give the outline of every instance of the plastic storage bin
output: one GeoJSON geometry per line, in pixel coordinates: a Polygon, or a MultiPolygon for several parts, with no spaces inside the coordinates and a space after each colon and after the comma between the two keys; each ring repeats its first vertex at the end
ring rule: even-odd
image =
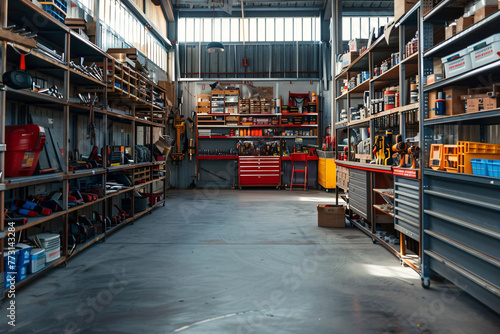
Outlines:
{"type": "Polygon", "coordinates": [[[22,266],[18,266],[16,276],[16,283],[21,281],[25,279],[26,278],[28,269],[28,265],[24,265],[22,266]]]}
{"type": "Polygon", "coordinates": [[[464,49],[458,52],[442,58],[442,62],[445,69],[445,73],[446,77],[452,77],[466,72],[472,70],[472,63],[470,55],[468,49],[464,49]]]}
{"type": "Polygon", "coordinates": [[[5,165],[5,176],[9,177],[32,176],[38,162],[39,155],[46,140],[44,128],[34,124],[5,126],[7,149],[5,155],[5,161],[9,161],[5,165]]]}
{"type": "Polygon", "coordinates": [[[15,245],[15,248],[18,249],[18,259],[17,266],[21,266],[28,265],[30,264],[30,260],[32,247],[26,244],[21,243],[15,245]]]}
{"type": "Polygon", "coordinates": [[[10,268],[9,269],[9,265],[14,265],[12,266],[17,267],[18,263],[18,257],[19,253],[16,249],[14,252],[14,255],[11,255],[13,258],[10,259],[12,261],[9,263],[9,257],[8,259],[9,254],[9,250],[8,248],[4,248],[4,272],[13,271],[15,271],[15,268],[14,270],[10,268]]]}
{"type": "Polygon", "coordinates": [[[471,59],[473,68],[477,68],[495,61],[500,59],[500,34],[496,34],[474,44],[468,47],[468,51],[470,54],[471,59]]]}
{"type": "Polygon", "coordinates": [[[29,273],[35,273],[45,268],[46,264],[46,260],[45,249],[43,248],[36,248],[31,250],[31,263],[29,267],[29,273]]]}
{"type": "Polygon", "coordinates": [[[44,0],[41,2],[39,2],[43,5],[50,5],[52,4],[58,7],[58,9],[59,9],[66,14],[67,12],[67,5],[66,1],[60,0],[44,0]]]}
{"type": "Polygon", "coordinates": [[[475,175],[488,176],[487,171],[486,162],[489,160],[483,159],[471,159],[471,163],[474,176],[475,175]]]}
{"type": "Polygon", "coordinates": [[[5,287],[6,289],[9,288],[13,280],[15,281],[16,280],[15,276],[16,276],[15,274],[11,274],[7,272],[4,272],[4,277],[5,287]]]}
{"type": "Polygon", "coordinates": [[[500,160],[487,160],[486,167],[487,171],[487,175],[493,177],[500,178],[500,160]]]}
{"type": "Polygon", "coordinates": [[[62,23],[65,23],[65,16],[67,15],[52,3],[47,3],[49,4],[42,4],[43,10],[48,13],[57,20],[62,23]]]}

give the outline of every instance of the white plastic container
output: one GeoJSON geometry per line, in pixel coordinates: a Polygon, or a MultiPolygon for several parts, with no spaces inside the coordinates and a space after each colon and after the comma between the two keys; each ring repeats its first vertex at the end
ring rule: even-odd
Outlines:
{"type": "Polygon", "coordinates": [[[445,69],[445,74],[447,78],[455,76],[466,72],[472,70],[472,64],[470,55],[467,49],[462,50],[442,58],[442,62],[445,69]]]}
{"type": "Polygon", "coordinates": [[[471,59],[473,68],[477,68],[495,61],[500,59],[500,34],[495,34],[468,47],[468,51],[470,54],[471,59]]]}
{"type": "Polygon", "coordinates": [[[46,264],[46,260],[45,249],[41,248],[35,248],[31,250],[31,262],[29,268],[29,273],[35,273],[39,271],[44,268],[46,264]]]}

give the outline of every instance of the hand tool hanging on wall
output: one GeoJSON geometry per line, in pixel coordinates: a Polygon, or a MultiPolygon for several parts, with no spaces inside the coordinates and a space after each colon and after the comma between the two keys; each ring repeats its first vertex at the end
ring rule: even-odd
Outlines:
{"type": "Polygon", "coordinates": [[[97,101],[97,95],[92,95],[94,96],[90,97],[90,93],[88,94],[89,100],[89,109],[90,107],[89,114],[89,122],[87,134],[87,139],[90,139],[91,146],[96,144],[96,135],[95,130],[96,128],[95,123],[94,106],[97,101]]]}
{"type": "Polygon", "coordinates": [[[173,126],[176,132],[176,152],[171,154],[172,159],[176,164],[180,165],[185,156],[185,153],[181,153],[181,148],[182,136],[186,131],[186,127],[184,117],[181,113],[181,104],[173,115],[173,126]]]}
{"type": "Polygon", "coordinates": [[[3,83],[9,87],[15,89],[27,89],[32,87],[33,80],[30,74],[25,71],[25,54],[20,53],[20,65],[18,70],[9,71],[4,73],[2,77],[3,83]]]}
{"type": "Polygon", "coordinates": [[[189,147],[188,154],[189,152],[189,161],[192,161],[193,156],[195,153],[196,148],[194,136],[194,124],[195,112],[193,111],[191,117],[187,119],[189,123],[190,132],[189,147]]]}

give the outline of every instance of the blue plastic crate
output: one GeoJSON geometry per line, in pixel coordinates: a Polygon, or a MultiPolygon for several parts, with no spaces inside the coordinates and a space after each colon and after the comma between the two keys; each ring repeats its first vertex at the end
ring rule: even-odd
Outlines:
{"type": "Polygon", "coordinates": [[[26,244],[18,244],[14,247],[19,250],[18,251],[18,259],[17,266],[29,265],[30,263],[31,251],[32,247],[26,244]]]}
{"type": "Polygon", "coordinates": [[[65,17],[64,13],[59,10],[52,4],[43,4],[43,9],[53,17],[59,21],[63,23],[65,23],[65,17]]]}
{"type": "Polygon", "coordinates": [[[12,261],[9,264],[8,252],[9,254],[9,249],[5,248],[4,251],[4,272],[11,271],[10,269],[9,271],[9,266],[12,265],[17,266],[18,264],[18,260],[19,254],[18,250],[14,250],[14,255],[10,255],[14,258],[9,259],[12,261]]]}
{"type": "Polygon", "coordinates": [[[500,178],[500,160],[487,160],[486,167],[487,165],[487,175],[493,177],[500,178]]]}
{"type": "Polygon", "coordinates": [[[7,273],[9,272],[4,272],[4,279],[5,289],[8,289],[10,286],[13,281],[15,284],[15,279],[16,275],[15,274],[7,273]]]}
{"type": "Polygon", "coordinates": [[[66,1],[62,0],[44,0],[40,2],[43,4],[48,5],[51,3],[57,6],[60,10],[66,14],[67,12],[67,5],[66,1]]]}
{"type": "Polygon", "coordinates": [[[28,269],[28,265],[24,265],[22,266],[18,266],[16,276],[16,282],[19,282],[25,279],[27,275],[28,269]]]}
{"type": "Polygon", "coordinates": [[[486,162],[489,160],[483,159],[471,159],[471,163],[474,175],[488,176],[487,171],[486,162]]]}

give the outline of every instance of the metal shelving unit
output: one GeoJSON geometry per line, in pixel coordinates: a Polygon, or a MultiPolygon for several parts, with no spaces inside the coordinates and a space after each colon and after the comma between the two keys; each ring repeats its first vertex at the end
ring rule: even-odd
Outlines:
{"type": "MultiPolygon", "coordinates": [[[[153,129],[164,134],[165,118],[154,120],[154,113],[165,113],[165,109],[152,103],[153,90],[161,96],[167,94],[164,89],[145,78],[140,78],[149,91],[142,98],[135,96],[122,97],[118,94],[108,95],[108,73],[104,71],[104,80],[100,81],[72,69],[68,64],[74,58],[85,57],[86,61],[93,60],[104,68],[113,65],[114,60],[106,53],[55,19],[28,0],[0,0],[0,8],[9,10],[0,14],[0,20],[3,26],[8,26],[7,21],[23,27],[25,17],[38,17],[44,20],[43,29],[37,30],[37,40],[46,42],[64,54],[64,63],[60,63],[40,53],[34,51],[25,58],[28,69],[41,73],[52,80],[58,80],[62,99],[29,90],[16,90],[6,87],[0,91],[0,124],[0,170],[3,170],[6,163],[5,124],[27,124],[27,116],[24,121],[22,116],[6,121],[6,100],[12,105],[25,105],[29,108],[43,108],[52,112],[51,117],[58,122],[54,127],[62,138],[70,138],[70,133],[87,132],[75,126],[71,119],[84,118],[87,126],[90,107],[69,101],[76,89],[94,90],[101,94],[100,105],[95,108],[97,131],[101,131],[93,144],[99,147],[105,147],[109,145],[107,125],[113,122],[120,122],[132,126],[133,144],[135,144],[139,126],[143,128],[145,144],[152,148],[153,129]],[[113,97],[128,102],[133,111],[128,115],[106,110],[107,103],[113,103],[113,97]]],[[[31,194],[30,190],[34,187],[51,186],[61,189],[63,210],[44,216],[29,218],[27,224],[15,226],[15,233],[33,234],[32,227],[43,226],[56,233],[61,233],[61,258],[50,263],[42,270],[16,283],[16,287],[20,288],[55,267],[65,264],[69,258],[68,249],[69,219],[78,214],[85,214],[95,209],[103,216],[112,216],[112,203],[118,196],[131,194],[135,190],[150,189],[148,193],[153,193],[153,183],[163,182],[161,193],[165,196],[165,177],[155,173],[161,165],[154,162],[140,163],[115,167],[103,167],[74,171],[69,169],[69,152],[79,148],[71,136],[71,149],[67,140],[60,140],[62,157],[61,166],[56,173],[24,177],[5,177],[4,172],[0,177],[0,211],[5,210],[5,201],[31,194]],[[150,178],[147,182],[110,194],[102,196],[96,200],[72,207],[68,203],[68,193],[74,182],[92,177],[101,184],[101,190],[105,193],[105,181],[112,172],[129,172],[139,168],[149,170],[150,178]]],[[[134,221],[144,214],[165,203],[164,199],[148,207],[146,211],[135,214],[132,198],[131,217],[109,230],[78,246],[72,256],[99,241],[104,241],[108,235],[119,227],[134,221]]],[[[0,37],[0,54],[5,55],[0,62],[0,73],[6,72],[8,64],[17,64],[18,54],[8,45],[9,37],[18,38],[3,32],[0,37]]],[[[3,214],[0,219],[1,250],[8,245],[4,240],[8,233],[3,214]]],[[[37,110],[29,110],[31,117],[38,115],[37,110]]],[[[30,48],[22,46],[23,51],[28,52],[30,48]]],[[[103,162],[108,155],[103,151],[103,162]]]]}
{"type": "MultiPolygon", "coordinates": [[[[369,91],[371,97],[375,96],[374,93],[396,85],[400,86],[400,98],[402,106],[370,115],[363,119],[352,121],[348,112],[348,120],[340,121],[338,116],[335,126],[338,144],[342,141],[343,133],[347,132],[347,147],[351,147],[351,131],[357,131],[362,128],[368,129],[370,134],[370,146],[373,147],[375,135],[390,129],[402,135],[404,140],[415,127],[411,121],[406,122],[406,114],[410,112],[418,113],[421,103],[408,103],[409,99],[406,93],[408,86],[407,79],[418,74],[420,65],[420,52],[415,53],[405,56],[405,45],[419,29],[418,23],[422,11],[419,2],[395,24],[387,42],[385,35],[379,38],[357,59],[349,66],[341,71],[334,79],[338,81],[348,78],[358,71],[369,71],[369,79],[346,92],[342,93],[337,92],[335,99],[337,113],[339,117],[341,107],[349,110],[351,106],[356,104],[355,99],[361,100],[363,91],[369,91]],[[390,56],[395,52],[399,52],[401,61],[380,75],[374,77],[374,67],[390,56]]],[[[418,255],[411,252],[405,245],[410,243],[412,249],[418,253],[418,238],[412,242],[408,230],[398,229],[398,215],[403,209],[397,207],[403,203],[394,198],[394,213],[387,209],[386,202],[387,194],[380,194],[379,188],[394,188],[397,180],[410,180],[419,184],[419,178],[412,179],[404,173],[396,174],[395,166],[387,165],[379,165],[343,160],[336,160],[336,165],[349,169],[349,184],[348,188],[350,207],[354,212],[364,218],[371,227],[367,228],[362,223],[354,222],[354,225],[359,227],[375,241],[386,247],[405,263],[418,272],[418,255]],[[377,232],[380,228],[391,231],[400,242],[401,246],[395,247],[378,236],[377,232]],[[407,252],[413,254],[410,261],[407,252]]],[[[420,216],[417,209],[417,236],[420,232],[420,216]]],[[[348,159],[354,158],[354,154],[348,150],[348,159]]],[[[419,175],[414,169],[407,174],[419,175]]],[[[337,149],[337,153],[342,152],[337,149]]]]}
{"type": "MultiPolygon", "coordinates": [[[[496,130],[500,125],[500,109],[424,119],[427,115],[428,106],[424,94],[436,89],[441,89],[459,84],[468,87],[485,86],[485,77],[489,83],[498,82],[500,75],[500,61],[496,61],[467,72],[421,87],[421,109],[420,116],[424,121],[420,123],[421,139],[424,143],[421,168],[422,178],[422,192],[420,213],[422,217],[421,252],[422,256],[420,270],[423,288],[427,288],[431,285],[430,277],[437,274],[444,277],[500,314],[500,244],[500,227],[497,223],[500,212],[500,178],[435,170],[429,168],[430,145],[445,131],[447,136],[459,141],[487,142],[487,137],[495,143],[500,143],[500,138],[496,138],[496,130]]],[[[432,73],[432,58],[444,56],[464,48],[500,31],[500,10],[445,41],[436,41],[432,32],[435,26],[459,17],[463,14],[464,0],[457,1],[443,0],[435,8],[427,10],[420,24],[422,33],[421,46],[426,51],[421,57],[421,61],[424,65],[420,72],[422,76],[432,73]]],[[[443,142],[448,145],[454,142],[443,142]]]]}

